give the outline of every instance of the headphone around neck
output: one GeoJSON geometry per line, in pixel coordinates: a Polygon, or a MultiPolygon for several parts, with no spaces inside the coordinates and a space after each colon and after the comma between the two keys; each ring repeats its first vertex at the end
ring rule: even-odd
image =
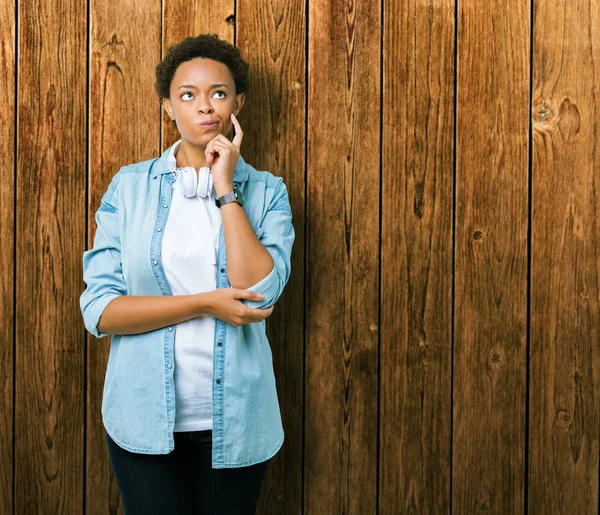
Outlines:
{"type": "Polygon", "coordinates": [[[209,167],[201,167],[198,174],[194,167],[188,166],[181,168],[177,168],[178,176],[182,178],[183,193],[185,197],[208,197],[212,191],[213,187],[212,175],[209,167]]]}

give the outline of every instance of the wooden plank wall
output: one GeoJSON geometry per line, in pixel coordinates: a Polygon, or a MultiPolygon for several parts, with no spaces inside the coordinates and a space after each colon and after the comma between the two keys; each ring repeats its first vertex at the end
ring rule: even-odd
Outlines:
{"type": "Polygon", "coordinates": [[[530,362],[529,431],[527,435],[529,450],[528,486],[530,491],[528,507],[532,513],[594,513],[598,512],[599,454],[600,314],[598,310],[600,250],[600,173],[600,4],[591,0],[573,4],[567,0],[552,0],[534,5],[533,62],[534,67],[531,119],[533,134],[531,218],[530,259],[530,362]]]}
{"type": "Polygon", "coordinates": [[[100,408],[109,341],[85,334],[77,300],[83,290],[81,253],[92,244],[99,200],[121,165],[158,156],[179,137],[154,94],[154,68],[167,48],[189,35],[211,32],[236,44],[251,66],[251,85],[240,120],[245,133],[242,154],[253,166],[285,177],[297,232],[290,283],[267,324],[287,442],[272,462],[261,496],[259,514],[597,513],[599,485],[600,161],[600,48],[600,3],[593,0],[511,0],[506,3],[442,0],[275,1],[263,0],[125,0],[84,2],[17,0],[0,5],[0,146],[2,187],[0,191],[0,338],[0,513],[124,513],[106,451],[100,408]]]}
{"type": "MultiPolygon", "coordinates": [[[[116,5],[109,2],[90,0],[89,38],[88,42],[89,62],[89,131],[88,202],[87,219],[88,223],[87,248],[91,248],[96,226],[94,216],[110,180],[123,164],[141,161],[157,155],[160,149],[160,115],[155,102],[153,69],[161,54],[161,7],[159,1],[142,2],[120,2],[116,5]]],[[[103,385],[110,343],[108,338],[98,340],[87,333],[87,369],[86,452],[84,457],[86,470],[85,499],[85,513],[96,514],[122,512],[118,488],[110,467],[104,429],[100,419],[103,385]]]]}
{"type": "Polygon", "coordinates": [[[18,3],[16,119],[16,190],[14,210],[15,261],[14,400],[13,443],[14,447],[13,504],[14,513],[36,513],[42,508],[47,513],[72,513],[81,510],[84,495],[85,401],[85,342],[82,336],[78,297],[81,291],[81,255],[86,243],[86,171],[87,156],[86,53],[86,3],[64,2],[54,5],[48,2],[33,0],[18,3]]]}
{"type": "Polygon", "coordinates": [[[0,513],[12,513],[13,501],[13,482],[14,450],[13,445],[14,367],[14,274],[15,270],[14,261],[15,185],[15,153],[16,109],[14,101],[16,56],[15,4],[9,0],[0,4],[0,29],[2,45],[0,49],[0,142],[0,178],[2,185],[0,192],[0,280],[0,391],[2,397],[0,401],[0,513]]]}
{"type": "Polygon", "coordinates": [[[380,323],[379,513],[450,513],[452,493],[452,398],[453,208],[455,91],[455,4],[450,0],[436,0],[431,6],[394,2],[384,9],[382,124],[382,195],[380,323]]]}
{"type": "Polygon", "coordinates": [[[452,455],[458,460],[453,460],[453,507],[460,513],[522,513],[524,508],[524,474],[526,423],[527,299],[528,157],[530,33],[529,4],[515,0],[498,8],[491,3],[489,9],[474,9],[459,4],[458,16],[459,44],[457,68],[456,161],[455,256],[453,415],[452,455]],[[510,489],[502,489],[508,482],[510,489]]]}

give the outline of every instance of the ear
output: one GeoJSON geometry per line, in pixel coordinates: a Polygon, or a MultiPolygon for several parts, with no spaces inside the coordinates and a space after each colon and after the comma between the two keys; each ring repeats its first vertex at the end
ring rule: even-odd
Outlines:
{"type": "Polygon", "coordinates": [[[240,93],[236,95],[236,96],[234,108],[234,113],[237,117],[238,113],[240,112],[245,101],[245,95],[244,93],[240,93]]]}
{"type": "Polygon", "coordinates": [[[162,103],[163,107],[171,119],[174,121],[175,117],[172,105],[170,98],[163,98],[162,103]]]}

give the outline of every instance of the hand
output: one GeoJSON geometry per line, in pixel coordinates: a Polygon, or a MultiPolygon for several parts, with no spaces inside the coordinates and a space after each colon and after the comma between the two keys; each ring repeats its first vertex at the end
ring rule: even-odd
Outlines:
{"type": "Polygon", "coordinates": [[[206,160],[211,169],[213,183],[219,197],[229,192],[233,191],[233,178],[235,170],[239,157],[240,148],[243,137],[243,133],[237,119],[232,112],[231,117],[232,122],[235,127],[235,137],[231,142],[222,134],[216,135],[207,145],[205,151],[206,160]]]}
{"type": "Polygon", "coordinates": [[[256,323],[263,320],[272,314],[275,306],[271,306],[265,310],[251,308],[242,303],[240,299],[245,299],[253,301],[262,300],[263,296],[259,294],[246,290],[231,288],[219,288],[206,294],[209,298],[209,314],[233,326],[238,326],[250,323],[256,323]]]}

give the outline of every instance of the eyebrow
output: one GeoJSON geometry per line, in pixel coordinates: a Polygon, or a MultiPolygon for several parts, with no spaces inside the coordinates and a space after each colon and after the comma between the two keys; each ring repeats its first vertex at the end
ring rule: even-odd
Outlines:
{"type": "MultiPolygon", "coordinates": [[[[185,88],[196,89],[198,88],[196,86],[191,84],[186,84],[188,85],[183,85],[178,87],[177,89],[185,88]]],[[[210,89],[212,89],[218,87],[224,87],[228,88],[229,87],[225,84],[212,84],[211,86],[210,84],[210,89]]]]}

